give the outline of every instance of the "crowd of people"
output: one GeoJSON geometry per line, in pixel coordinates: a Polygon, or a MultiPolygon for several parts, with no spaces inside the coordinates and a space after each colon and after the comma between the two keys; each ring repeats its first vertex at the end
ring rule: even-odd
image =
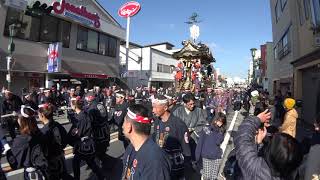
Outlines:
{"type": "Polygon", "coordinates": [[[3,90],[2,117],[0,135],[2,150],[12,169],[24,168],[24,179],[80,179],[80,165],[82,161],[86,163],[98,179],[109,179],[101,164],[110,163],[106,157],[106,153],[110,145],[110,126],[115,124],[118,128],[118,140],[122,142],[125,149],[122,159],[123,164],[122,179],[146,179],[172,180],[193,179],[187,173],[194,172],[199,172],[204,180],[218,179],[223,152],[220,146],[223,141],[226,132],[227,118],[230,111],[240,111],[243,107],[248,114],[241,124],[234,138],[236,162],[230,167],[236,172],[225,176],[235,179],[301,179],[319,174],[319,170],[312,165],[312,156],[319,152],[319,116],[315,122],[315,134],[310,142],[308,151],[304,153],[299,142],[295,139],[298,114],[295,109],[296,101],[291,97],[282,97],[271,98],[266,91],[260,90],[235,88],[231,89],[213,88],[189,90],[175,92],[173,88],[154,88],[138,87],[133,90],[125,90],[116,86],[108,87],[103,89],[97,86],[92,89],[78,87],[58,89],[54,86],[50,89],[41,89],[24,94],[20,97],[7,90],[3,90]],[[65,146],[72,146],[74,156],[72,160],[73,177],[67,171],[64,150],[65,146]],[[54,119],[63,112],[67,113],[67,117],[72,126],[69,131],[54,119]]]}

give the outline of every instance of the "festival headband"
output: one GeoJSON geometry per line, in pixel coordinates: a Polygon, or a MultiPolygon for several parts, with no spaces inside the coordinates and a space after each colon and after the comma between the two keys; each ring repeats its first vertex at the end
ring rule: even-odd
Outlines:
{"type": "MultiPolygon", "coordinates": [[[[168,103],[168,99],[164,99],[162,100],[155,98],[153,98],[152,101],[152,103],[159,104],[167,104],[168,103]]],[[[166,98],[167,98],[167,97],[166,96],[166,98]]]]}
{"type": "Polygon", "coordinates": [[[144,117],[136,114],[134,113],[128,108],[127,114],[129,118],[135,120],[135,121],[140,123],[147,124],[151,123],[151,121],[148,117],[144,117]]]}
{"type": "Polygon", "coordinates": [[[173,100],[173,97],[168,95],[164,95],[166,98],[171,100],[172,98],[173,100]]]}
{"type": "Polygon", "coordinates": [[[35,110],[29,106],[22,105],[21,108],[20,112],[23,117],[27,118],[31,117],[23,111],[25,110],[23,109],[28,108],[35,112],[35,110]]]}
{"type": "Polygon", "coordinates": [[[95,96],[91,95],[89,96],[87,96],[86,99],[88,101],[93,101],[95,98],[95,96]]]}
{"type": "Polygon", "coordinates": [[[116,93],[116,96],[124,98],[125,96],[124,95],[120,93],[116,93]]]}
{"type": "Polygon", "coordinates": [[[71,98],[71,101],[80,101],[82,99],[80,98],[82,97],[79,96],[71,98]]]}
{"type": "Polygon", "coordinates": [[[48,109],[49,105],[48,103],[46,103],[38,105],[38,108],[41,108],[48,109]]]}

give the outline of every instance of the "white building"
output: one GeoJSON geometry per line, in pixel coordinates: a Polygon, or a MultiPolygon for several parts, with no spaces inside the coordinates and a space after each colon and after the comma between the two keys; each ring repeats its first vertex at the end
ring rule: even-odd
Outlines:
{"type": "MultiPolygon", "coordinates": [[[[130,49],[128,63],[128,72],[122,71],[124,76],[127,77],[127,83],[130,88],[134,88],[138,86],[145,86],[149,87],[153,86],[158,87],[163,87],[165,88],[174,85],[174,71],[178,61],[172,58],[172,53],[178,50],[171,49],[175,46],[167,42],[141,46],[130,42],[130,49]]],[[[126,56],[126,51],[125,46],[120,46],[120,64],[125,68],[126,56]]]]}

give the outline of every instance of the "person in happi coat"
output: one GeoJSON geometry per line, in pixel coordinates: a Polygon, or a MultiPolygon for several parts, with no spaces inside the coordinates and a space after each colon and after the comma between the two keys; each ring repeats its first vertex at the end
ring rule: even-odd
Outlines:
{"type": "Polygon", "coordinates": [[[124,148],[126,148],[129,144],[129,142],[125,137],[122,130],[122,125],[127,112],[128,104],[125,100],[125,93],[122,91],[120,91],[116,93],[116,104],[113,116],[111,120],[114,123],[118,126],[118,139],[123,142],[124,148]]]}
{"type": "Polygon", "coordinates": [[[97,175],[98,179],[104,179],[104,176],[99,166],[95,160],[96,153],[95,144],[93,138],[91,121],[90,117],[87,112],[83,111],[84,103],[81,97],[77,96],[77,97],[71,99],[72,108],[75,112],[74,116],[71,117],[74,118],[72,126],[68,134],[69,138],[69,144],[73,146],[74,156],[73,160],[73,164],[74,180],[80,180],[80,165],[81,161],[85,161],[95,174],[97,175]]]}
{"type": "Polygon", "coordinates": [[[189,134],[188,129],[184,122],[180,119],[171,114],[168,110],[169,107],[167,97],[160,95],[156,95],[154,99],[152,104],[153,108],[153,113],[156,117],[154,121],[154,131],[153,138],[156,143],[166,152],[168,156],[171,161],[172,170],[171,171],[171,180],[177,180],[185,178],[184,173],[185,167],[191,167],[191,152],[189,142],[189,134]]]}
{"type": "Polygon", "coordinates": [[[107,119],[108,121],[108,115],[106,110],[104,106],[96,101],[98,100],[93,93],[88,93],[86,96],[87,105],[85,108],[86,111],[90,117],[92,125],[92,130],[93,136],[95,143],[96,149],[96,153],[99,159],[102,163],[107,161],[106,160],[106,153],[108,146],[109,148],[110,136],[110,129],[107,119]]]}
{"type": "Polygon", "coordinates": [[[166,155],[158,145],[149,137],[151,129],[151,120],[148,116],[149,112],[144,106],[140,105],[131,105],[128,109],[123,125],[123,131],[125,136],[130,140],[131,144],[127,147],[125,152],[123,156],[123,170],[122,179],[127,180],[137,179],[140,180],[170,180],[170,168],[171,170],[170,162],[166,155]]]}
{"type": "Polygon", "coordinates": [[[70,179],[71,176],[67,173],[65,162],[64,151],[65,146],[66,148],[67,140],[67,133],[64,127],[59,123],[53,120],[53,112],[54,108],[52,104],[43,104],[39,105],[38,115],[39,119],[43,124],[44,126],[40,129],[44,136],[46,141],[47,150],[46,157],[48,161],[48,167],[47,172],[49,180],[66,179],[70,179]]]}

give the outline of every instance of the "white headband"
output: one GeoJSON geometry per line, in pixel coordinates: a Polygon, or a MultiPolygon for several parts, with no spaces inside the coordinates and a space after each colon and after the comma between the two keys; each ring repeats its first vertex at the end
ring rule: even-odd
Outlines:
{"type": "Polygon", "coordinates": [[[127,110],[127,115],[130,119],[135,120],[135,121],[141,123],[148,124],[152,121],[147,117],[144,117],[136,114],[132,112],[128,107],[127,110]]]}
{"type": "Polygon", "coordinates": [[[166,98],[171,100],[172,98],[173,100],[173,97],[168,95],[164,95],[166,98]]]}
{"type": "Polygon", "coordinates": [[[158,100],[160,99],[153,98],[152,101],[152,103],[159,104],[167,104],[168,103],[168,99],[158,100]]]}
{"type": "Polygon", "coordinates": [[[116,93],[116,97],[117,96],[124,98],[126,96],[122,95],[124,94],[116,93]]]}
{"type": "Polygon", "coordinates": [[[22,105],[21,108],[20,112],[23,117],[27,118],[31,117],[23,111],[25,110],[23,109],[28,108],[32,110],[32,111],[36,111],[34,109],[29,106],[22,105]]]}

